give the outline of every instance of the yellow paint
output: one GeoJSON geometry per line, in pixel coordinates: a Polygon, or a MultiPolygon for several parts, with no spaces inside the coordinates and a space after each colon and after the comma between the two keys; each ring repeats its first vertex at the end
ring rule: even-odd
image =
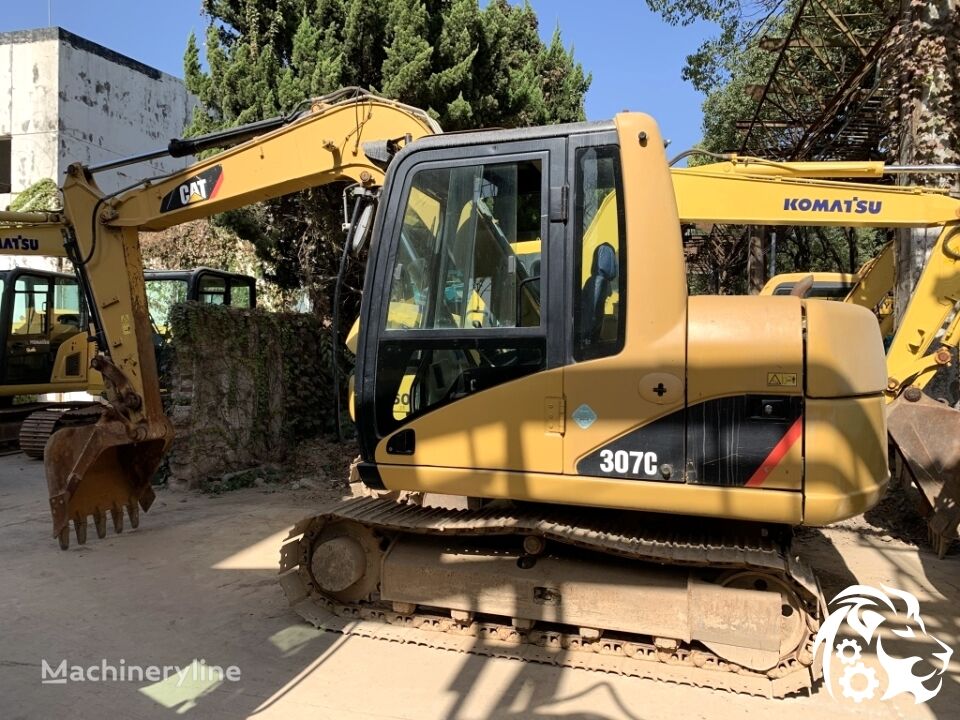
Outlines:
{"type": "MultiPolygon", "coordinates": [[[[416,435],[416,449],[413,455],[391,455],[386,452],[387,438],[379,442],[376,452],[377,463],[409,466],[419,464],[450,468],[483,468],[509,471],[560,472],[563,454],[563,436],[549,430],[547,424],[546,399],[561,396],[564,371],[557,369],[533,374],[465,397],[405,423],[400,430],[413,430],[416,435]]],[[[394,405],[395,416],[401,409],[394,405]]]]}
{"type": "MultiPolygon", "coordinates": [[[[627,292],[625,348],[616,355],[565,366],[563,384],[568,415],[585,402],[593,409],[598,418],[586,431],[569,421],[563,444],[563,473],[574,476],[578,460],[607,442],[684,406],[682,394],[662,405],[640,396],[639,380],[654,372],[682,378],[687,375],[687,296],[681,235],[670,175],[659,129],[651,117],[637,113],[618,115],[615,122],[620,140],[627,246],[638,250],[629,252],[620,272],[625,272],[627,292]],[[641,146],[636,140],[641,132],[646,133],[648,142],[641,146]]],[[[579,487],[579,495],[586,500],[595,485],[570,477],[571,487],[579,487]]],[[[595,240],[604,236],[597,225],[595,240]]]]}
{"type": "Polygon", "coordinates": [[[803,497],[801,493],[767,489],[720,487],[605,478],[575,477],[528,471],[524,472],[419,466],[380,465],[379,470],[385,485],[392,490],[406,490],[494,498],[521,498],[528,501],[652,511],[666,513],[792,524],[801,524],[803,497]]]}
{"type": "Polygon", "coordinates": [[[806,370],[806,392],[809,397],[822,398],[873,395],[886,386],[887,369],[884,360],[882,339],[875,319],[867,309],[855,305],[818,300],[805,300],[805,308],[807,325],[806,370]]]}
{"type": "Polygon", "coordinates": [[[862,513],[878,501],[888,482],[886,419],[882,396],[824,400],[808,399],[805,403],[805,436],[806,470],[804,512],[804,525],[824,525],[862,513]]]}
{"type": "Polygon", "coordinates": [[[801,300],[792,297],[694,296],[689,299],[688,403],[693,404],[734,394],[765,394],[802,395],[803,389],[798,385],[782,385],[773,390],[769,382],[771,373],[802,378],[804,357],[801,300]],[[745,324],[749,329],[749,335],[745,337],[745,324]]]}

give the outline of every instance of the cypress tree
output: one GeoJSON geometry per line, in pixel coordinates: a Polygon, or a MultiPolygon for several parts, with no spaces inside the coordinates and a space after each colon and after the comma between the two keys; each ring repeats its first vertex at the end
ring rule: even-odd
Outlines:
{"type": "MultiPolygon", "coordinates": [[[[269,117],[291,109],[304,99],[353,84],[427,110],[446,131],[488,126],[511,127],[583,120],[583,100],[591,79],[562,42],[558,27],[549,46],[540,40],[536,14],[529,5],[515,6],[504,0],[492,0],[482,9],[477,0],[203,0],[203,11],[207,18],[206,47],[207,69],[202,68],[197,38],[190,36],[184,56],[185,83],[201,101],[188,133],[197,134],[269,117]]],[[[217,220],[253,243],[272,271],[270,278],[284,288],[306,288],[317,312],[327,314],[342,243],[340,188],[320,188],[224,214],[217,220]]],[[[358,292],[359,281],[355,275],[347,285],[358,292]]],[[[356,305],[356,291],[347,303],[356,305]]],[[[354,317],[349,306],[343,316],[354,317]]]]}

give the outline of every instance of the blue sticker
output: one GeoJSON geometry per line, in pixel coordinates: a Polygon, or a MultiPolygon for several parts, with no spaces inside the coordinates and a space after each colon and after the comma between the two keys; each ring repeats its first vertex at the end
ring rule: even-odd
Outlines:
{"type": "Polygon", "coordinates": [[[597,416],[593,409],[588,404],[582,404],[572,413],[572,418],[581,429],[587,429],[597,420],[597,416]]]}

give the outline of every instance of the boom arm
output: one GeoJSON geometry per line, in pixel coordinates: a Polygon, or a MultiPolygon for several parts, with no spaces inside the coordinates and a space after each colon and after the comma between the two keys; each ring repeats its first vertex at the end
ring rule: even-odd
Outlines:
{"type": "Polygon", "coordinates": [[[68,254],[78,274],[94,323],[100,352],[93,365],[103,373],[111,410],[92,426],[66,429],[55,434],[47,447],[46,461],[55,535],[69,544],[68,522],[86,523],[85,517],[112,509],[115,523],[125,505],[133,519],[137,503],[146,511],[154,497],[149,482],[173,435],[161,405],[138,237],[139,230],[157,230],[311,187],[350,181],[372,190],[383,183],[385,162],[390,152],[419,137],[440,132],[434,121],[425,112],[357,90],[349,97],[342,91],[314,101],[309,110],[281,127],[222,152],[171,175],[143,182],[139,187],[114,195],[104,195],[97,187],[91,172],[79,164],[71,165],[63,188],[68,254]]]}
{"type": "MultiPolygon", "coordinates": [[[[944,193],[920,187],[899,187],[835,181],[801,176],[813,163],[799,163],[794,171],[776,175],[774,169],[792,167],[784,162],[762,175],[751,175],[726,169],[723,164],[684,169],[674,169],[672,173],[680,217],[683,222],[712,222],[726,224],[788,225],[860,227],[929,227],[960,222],[960,202],[944,193]]],[[[849,163],[837,163],[845,167],[849,163]]]]}
{"type": "Polygon", "coordinates": [[[3,211],[0,215],[0,255],[9,255],[39,257],[65,257],[64,239],[65,221],[59,213],[46,213],[42,212],[26,213],[3,211]]]}

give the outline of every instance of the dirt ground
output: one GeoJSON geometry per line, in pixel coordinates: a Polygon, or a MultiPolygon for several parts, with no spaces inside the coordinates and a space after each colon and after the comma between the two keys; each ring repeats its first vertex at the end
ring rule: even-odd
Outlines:
{"type": "MultiPolygon", "coordinates": [[[[758,712],[786,720],[828,717],[911,718],[956,718],[960,704],[960,667],[955,656],[939,696],[924,705],[915,705],[908,694],[889,701],[834,699],[820,686],[812,695],[774,701],[593,672],[475,656],[321,632],[303,623],[288,607],[276,579],[278,548],[287,528],[321,500],[338,494],[337,462],[314,467],[294,485],[257,487],[214,495],[162,493],[138,530],[98,541],[92,531],[88,545],[61,552],[48,534],[49,519],[41,464],[13,455],[0,458],[0,715],[5,718],[70,717],[74,719],[191,717],[201,718],[644,718],[735,718],[758,712]],[[154,683],[147,680],[41,684],[42,662],[56,668],[63,659],[70,665],[148,665],[194,667],[193,676],[177,686],[176,677],[154,683]],[[216,682],[195,671],[202,660],[208,666],[239,667],[240,680],[216,682]]],[[[827,597],[855,582],[896,587],[917,594],[929,633],[960,650],[960,557],[955,553],[942,560],[908,542],[919,531],[896,501],[873,514],[825,531],[809,530],[799,534],[800,553],[818,569],[827,597]]]]}

